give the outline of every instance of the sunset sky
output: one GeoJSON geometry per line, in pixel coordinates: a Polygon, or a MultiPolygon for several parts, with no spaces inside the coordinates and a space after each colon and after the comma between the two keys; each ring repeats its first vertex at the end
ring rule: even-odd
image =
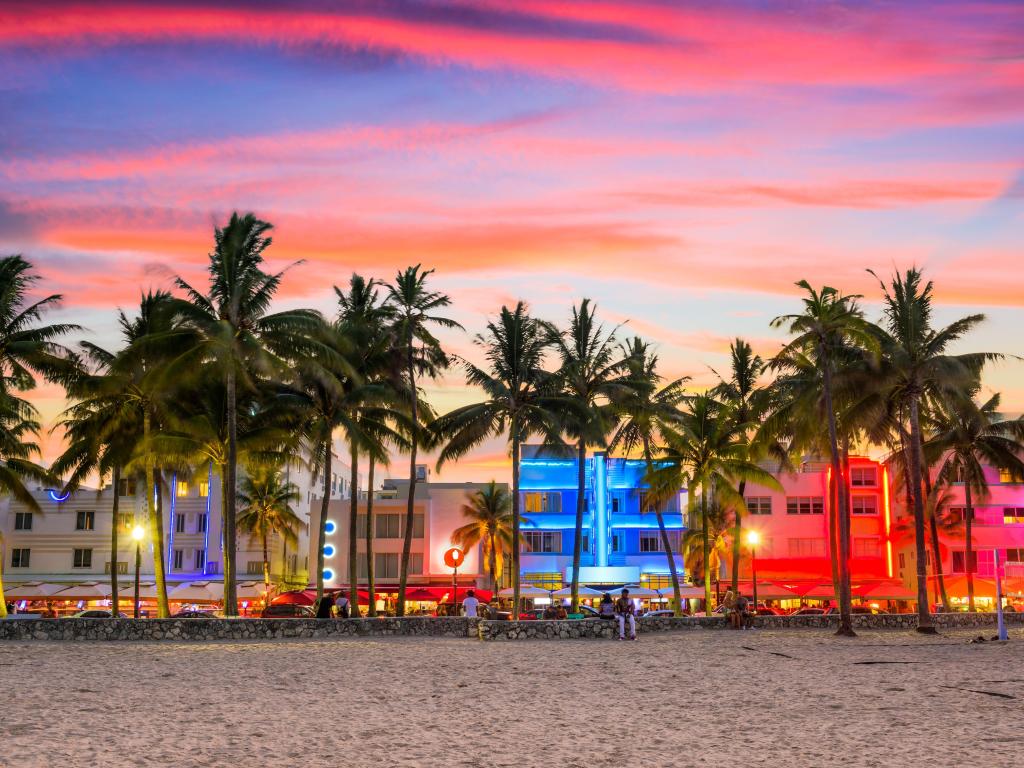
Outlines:
{"type": "MultiPolygon", "coordinates": [[[[990,318],[967,347],[1022,355],[1024,276],[1024,4],[1017,2],[584,3],[554,0],[435,2],[195,2],[142,3],[0,2],[0,253],[21,252],[38,266],[45,290],[66,295],[59,318],[84,325],[89,338],[114,344],[114,308],[133,309],[141,288],[167,287],[174,272],[200,281],[215,227],[235,209],[253,212],[275,224],[274,266],[304,259],[285,279],[280,306],[308,305],[334,312],[332,284],[345,284],[353,270],[388,279],[410,262],[436,268],[433,285],[454,297],[451,314],[475,334],[502,304],[523,298],[545,319],[564,321],[572,301],[591,296],[608,324],[658,342],[665,375],[691,375],[700,387],[724,369],[729,338],[742,335],[768,357],[783,337],[768,327],[772,317],[799,309],[794,281],[804,278],[865,295],[868,315],[878,317],[877,285],[865,268],[883,273],[917,264],[936,282],[940,321],[983,310],[990,318]]],[[[450,480],[503,478],[507,458],[497,441],[443,474],[450,480]]],[[[1024,363],[1009,362],[993,367],[985,381],[1014,412],[1024,409],[1024,363]]],[[[429,392],[442,411],[474,396],[456,370],[429,392]]],[[[44,386],[34,397],[48,420],[63,407],[60,391],[44,386]]],[[[474,357],[470,333],[444,334],[451,351],[474,357]]]]}

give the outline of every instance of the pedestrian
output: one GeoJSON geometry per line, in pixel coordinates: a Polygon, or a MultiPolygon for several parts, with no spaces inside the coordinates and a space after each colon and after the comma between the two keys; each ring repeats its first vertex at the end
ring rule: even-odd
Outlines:
{"type": "Polygon", "coordinates": [[[470,589],[467,592],[463,602],[463,613],[468,618],[478,618],[478,611],[479,601],[475,596],[474,590],[470,589]]]}
{"type": "Polygon", "coordinates": [[[722,604],[724,608],[724,613],[728,623],[734,629],[739,629],[739,623],[736,611],[736,600],[737,596],[730,586],[723,599],[722,604]]]}
{"type": "Polygon", "coordinates": [[[622,588],[620,597],[615,601],[614,608],[615,615],[617,619],[619,628],[619,640],[625,640],[625,628],[627,621],[630,628],[630,640],[637,640],[636,630],[635,611],[635,606],[628,596],[629,594],[628,589],[622,588]]]}

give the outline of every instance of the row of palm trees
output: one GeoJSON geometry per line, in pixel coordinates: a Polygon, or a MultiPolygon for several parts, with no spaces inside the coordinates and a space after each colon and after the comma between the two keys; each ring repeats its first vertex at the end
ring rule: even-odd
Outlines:
{"type": "MultiPolygon", "coordinates": [[[[809,453],[828,457],[831,464],[830,549],[841,612],[840,633],[851,634],[849,585],[850,501],[846,477],[851,447],[868,442],[887,447],[897,458],[915,522],[921,630],[932,631],[924,574],[926,525],[938,540],[928,498],[954,477],[966,479],[976,496],[986,493],[979,468],[983,460],[1020,474],[1021,422],[1000,419],[997,401],[976,405],[983,365],[1000,357],[990,353],[952,354],[949,349],[984,318],[976,314],[939,329],[932,321],[932,286],[914,269],[881,284],[884,314],[878,324],[865,319],[858,297],[801,282],[803,311],[773,320],[791,338],[773,358],[763,360],[740,338],[731,345],[732,369],[708,392],[690,391],[686,377],[665,381],[652,346],[601,324],[589,299],[573,307],[565,329],[533,316],[524,302],[503,309],[474,340],[484,359],[479,365],[446,353],[434,330],[462,328],[443,314],[451,299],[430,286],[432,271],[410,266],[386,284],[354,274],[346,288],[336,288],[338,308],[332,318],[310,309],[271,311],[285,272],[266,272],[271,225],[251,215],[235,215],[215,233],[207,286],[195,287],[178,277],[175,291],[144,294],[136,317],[120,313],[121,345],[111,351],[83,341],[75,350],[58,343],[77,326],[43,323],[43,316],[61,297],[28,300],[36,275],[19,255],[0,259],[0,488],[34,508],[25,481],[57,479],[70,491],[89,477],[142,480],[154,549],[159,615],[167,615],[162,515],[167,476],[216,473],[227,491],[222,496],[225,609],[235,611],[237,504],[243,503],[242,529],[265,543],[275,533],[287,541],[298,527],[289,514],[293,491],[280,477],[283,467],[307,454],[323,484],[316,567],[317,593],[323,593],[323,559],[335,434],[344,435],[352,460],[348,579],[351,605],[358,606],[357,550],[358,461],[368,463],[368,489],[372,490],[375,468],[396,452],[409,455],[409,487],[396,613],[404,614],[420,449],[438,451],[438,468],[496,436],[507,438],[512,460],[511,531],[477,525],[493,579],[506,552],[517,575],[522,547],[519,475],[522,444],[533,438],[579,459],[572,577],[573,607],[577,606],[586,492],[584,456],[596,447],[640,456],[672,580],[675,608],[680,606],[679,573],[663,512],[681,487],[688,487],[689,520],[699,522],[701,563],[711,566],[715,509],[728,509],[734,543],[732,577],[736,580],[746,483],[778,487],[766,462],[788,469],[791,457],[809,453]],[[40,377],[65,387],[72,402],[61,421],[68,447],[47,471],[34,462],[39,449],[30,441],[40,425],[25,395],[40,377]],[[422,381],[436,379],[456,363],[483,399],[438,416],[422,394],[422,381]],[[238,481],[239,465],[247,467],[245,484],[238,481]]],[[[370,616],[374,610],[372,492],[367,497],[366,556],[370,616]]],[[[498,509],[503,503],[492,495],[470,506],[498,509]]],[[[706,599],[711,604],[711,567],[702,567],[706,599]]]]}

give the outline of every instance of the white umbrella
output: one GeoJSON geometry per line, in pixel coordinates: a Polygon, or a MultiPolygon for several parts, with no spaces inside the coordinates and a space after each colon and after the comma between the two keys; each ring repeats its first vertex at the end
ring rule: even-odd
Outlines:
{"type": "Polygon", "coordinates": [[[7,590],[3,593],[5,597],[12,600],[31,600],[47,598],[62,590],[66,589],[69,585],[38,582],[29,582],[7,590]]]}
{"type": "MultiPolygon", "coordinates": [[[[603,593],[586,586],[580,586],[578,593],[580,598],[599,598],[603,596],[603,593]]],[[[556,591],[551,594],[555,597],[571,597],[572,590],[571,586],[556,591]]]]}
{"type": "Polygon", "coordinates": [[[628,590],[630,598],[658,598],[662,596],[660,592],[657,590],[641,586],[630,586],[628,585],[624,588],[628,590]]]}
{"type": "Polygon", "coordinates": [[[247,582],[236,585],[236,595],[238,599],[250,600],[262,597],[266,591],[266,585],[262,582],[247,582]]]}
{"type": "MultiPolygon", "coordinates": [[[[523,598],[540,598],[549,597],[551,593],[549,590],[545,590],[541,588],[529,585],[524,585],[520,587],[520,596],[523,598]]],[[[499,597],[514,597],[514,589],[510,587],[499,591],[499,597]]]]}
{"type": "Polygon", "coordinates": [[[63,590],[52,595],[53,599],[66,600],[99,600],[108,599],[111,594],[110,584],[94,582],[86,582],[63,590]]]}
{"type": "Polygon", "coordinates": [[[220,582],[196,581],[179,585],[168,594],[168,601],[188,603],[210,603],[221,602],[223,595],[223,586],[220,582]]]}

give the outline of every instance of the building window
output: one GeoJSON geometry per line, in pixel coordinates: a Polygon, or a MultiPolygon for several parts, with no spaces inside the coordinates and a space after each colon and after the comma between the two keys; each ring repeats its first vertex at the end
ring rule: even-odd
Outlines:
{"type": "Polygon", "coordinates": [[[616,513],[620,512],[620,496],[617,494],[612,494],[610,497],[610,510],[612,513],[616,513]]]}
{"type": "Polygon", "coordinates": [[[745,501],[749,515],[770,515],[772,512],[771,497],[767,496],[759,496],[757,497],[747,497],[745,501]]]}
{"type": "Polygon", "coordinates": [[[588,530],[583,530],[581,537],[581,553],[590,553],[590,535],[588,530]]]}
{"type": "Polygon", "coordinates": [[[187,481],[178,480],[176,486],[176,495],[179,497],[187,497],[189,494],[189,485],[187,481]]]}
{"type": "Polygon", "coordinates": [[[613,531],[611,537],[612,552],[617,553],[624,552],[626,548],[626,541],[624,532],[619,532],[613,531]]]}
{"type": "Polygon", "coordinates": [[[860,558],[880,558],[882,554],[881,541],[877,538],[853,538],[853,557],[860,558]]]}
{"type": "Polygon", "coordinates": [[[424,536],[424,514],[414,514],[413,523],[413,539],[422,539],[424,536]]]}
{"type": "MultiPolygon", "coordinates": [[[[116,570],[118,575],[128,575],[128,561],[116,561],[116,570]]],[[[111,561],[106,561],[105,566],[104,573],[108,575],[110,574],[111,566],[111,561]]]]}
{"type": "Polygon", "coordinates": [[[816,496],[814,497],[787,497],[787,514],[792,515],[798,515],[823,514],[824,510],[824,506],[823,497],[816,496]]]}
{"type": "Polygon", "coordinates": [[[132,513],[120,513],[119,511],[117,518],[117,524],[120,529],[127,532],[133,528],[134,517],[132,513]]]}
{"type": "Polygon", "coordinates": [[[854,495],[852,498],[852,514],[859,515],[874,515],[878,513],[878,509],[877,496],[873,495],[854,495]]]}
{"type": "Polygon", "coordinates": [[[1001,468],[998,470],[999,474],[999,482],[1005,484],[1016,484],[1021,482],[1020,478],[1016,477],[1011,470],[1001,468]]]}
{"type": "MultiPolygon", "coordinates": [[[[639,538],[639,552],[664,552],[660,531],[640,531],[639,538]]],[[[666,531],[671,548],[674,553],[679,551],[679,546],[680,532],[675,530],[666,531]]]]}
{"type": "Polygon", "coordinates": [[[249,575],[262,575],[263,571],[263,560],[255,561],[249,560],[246,565],[246,573],[249,575]]]}
{"type": "Polygon", "coordinates": [[[875,467],[855,467],[851,469],[851,486],[856,487],[872,487],[877,485],[877,471],[875,467]]]}
{"type": "Polygon", "coordinates": [[[81,510],[77,512],[76,521],[76,530],[87,531],[94,530],[95,524],[95,513],[91,510],[81,510]]]}
{"type": "Polygon", "coordinates": [[[32,530],[32,521],[33,513],[29,512],[17,512],[15,516],[15,521],[14,530],[32,530]]]}
{"type": "Polygon", "coordinates": [[[175,516],[175,533],[184,533],[186,525],[185,514],[179,514],[175,516]]]}
{"type": "Polygon", "coordinates": [[[1024,562],[1024,548],[1018,548],[1014,549],[1009,549],[1005,550],[1004,562],[1013,562],[1017,563],[1024,562]]]}
{"type": "Polygon", "coordinates": [[[30,565],[30,548],[12,548],[11,553],[11,568],[28,568],[30,565]]]}
{"type": "Polygon", "coordinates": [[[174,549],[172,553],[172,570],[183,570],[183,563],[184,549],[174,549]]]}
{"type": "Polygon", "coordinates": [[[642,585],[652,589],[662,590],[667,589],[673,589],[672,579],[670,574],[641,574],[641,581],[642,585]]]}
{"type": "Polygon", "coordinates": [[[400,553],[375,553],[374,558],[375,579],[397,579],[400,575],[400,553]]]}
{"type": "Polygon", "coordinates": [[[200,571],[204,569],[206,564],[206,552],[200,549],[194,550],[194,568],[196,571],[200,571]]]}
{"type": "Polygon", "coordinates": [[[196,533],[205,533],[207,530],[208,521],[208,517],[206,513],[200,513],[196,515],[196,533]]]}
{"type": "Polygon", "coordinates": [[[899,564],[899,568],[903,569],[904,568],[906,567],[905,560],[905,554],[901,552],[898,556],[899,564]]]}
{"type": "Polygon", "coordinates": [[[531,573],[524,573],[522,577],[522,583],[549,590],[554,590],[561,589],[563,585],[563,579],[561,574],[556,572],[533,572],[531,573]]]}
{"type": "Polygon", "coordinates": [[[377,539],[392,539],[401,537],[401,520],[402,516],[398,514],[377,514],[375,517],[375,534],[377,539]]]}
{"type": "MultiPolygon", "coordinates": [[[[965,565],[966,559],[966,554],[964,550],[960,550],[952,552],[952,573],[966,573],[965,565]]],[[[971,572],[977,572],[977,551],[972,551],[971,556],[971,572]]]]}
{"type": "Polygon", "coordinates": [[[538,553],[561,553],[561,531],[528,531],[523,533],[523,542],[525,547],[529,552],[538,553]]]}
{"type": "Polygon", "coordinates": [[[118,495],[122,497],[135,496],[137,488],[135,479],[120,479],[118,483],[118,495]]]}
{"type": "Polygon", "coordinates": [[[656,505],[649,500],[649,491],[642,490],[638,492],[639,502],[639,509],[641,513],[656,513],[657,511],[656,505]]]}
{"type": "Polygon", "coordinates": [[[524,505],[526,513],[561,513],[561,492],[529,492],[524,494],[524,505]]]}
{"type": "Polygon", "coordinates": [[[1003,520],[1004,524],[1024,524],[1024,507],[1005,507],[1003,511],[1003,520]]]}
{"type": "Polygon", "coordinates": [[[209,496],[210,485],[208,481],[200,481],[198,485],[199,491],[199,496],[205,498],[209,496]]]}
{"type": "Polygon", "coordinates": [[[92,549],[82,549],[77,548],[73,550],[73,568],[92,568],[92,549]]]}
{"type": "Polygon", "coordinates": [[[791,538],[788,540],[789,554],[790,557],[825,557],[825,541],[821,538],[791,538]]]}

